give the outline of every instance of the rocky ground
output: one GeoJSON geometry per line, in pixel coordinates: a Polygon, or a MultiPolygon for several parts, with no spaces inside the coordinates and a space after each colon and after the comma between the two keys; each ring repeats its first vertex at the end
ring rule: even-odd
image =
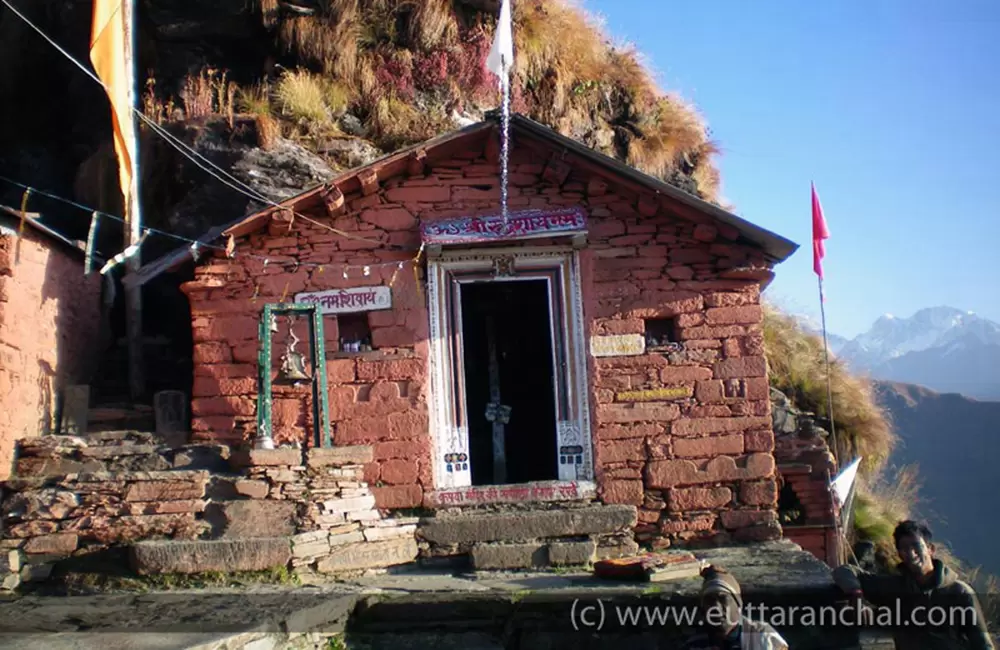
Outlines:
{"type": "MultiPolygon", "coordinates": [[[[184,590],[141,593],[107,593],[73,597],[26,596],[0,605],[0,645],[17,650],[115,648],[143,649],[196,648],[215,650],[340,647],[363,648],[435,647],[440,648],[612,648],[626,644],[641,648],[671,647],[668,641],[680,632],[676,625],[622,626],[611,617],[614,605],[690,605],[701,584],[697,578],[665,583],[629,583],[600,580],[583,571],[503,573],[481,572],[470,574],[408,569],[336,582],[311,581],[308,576],[297,586],[261,585],[242,589],[184,590]],[[581,617],[582,607],[602,607],[606,620],[598,634],[581,617]]],[[[741,581],[747,601],[777,604],[833,604],[836,596],[827,567],[787,541],[699,551],[698,558],[727,567],[741,581]]],[[[798,641],[793,647],[857,648],[847,632],[814,627],[788,630],[787,634],[798,641]]]]}

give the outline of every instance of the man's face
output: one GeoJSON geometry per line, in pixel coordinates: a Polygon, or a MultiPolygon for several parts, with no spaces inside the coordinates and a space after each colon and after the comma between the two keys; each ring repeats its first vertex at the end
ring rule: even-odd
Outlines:
{"type": "Polygon", "coordinates": [[[701,605],[706,624],[710,627],[723,632],[728,632],[739,622],[740,618],[739,604],[731,594],[722,592],[714,592],[706,594],[702,599],[701,605]]]}
{"type": "Polygon", "coordinates": [[[897,551],[903,563],[910,571],[923,575],[933,571],[933,546],[929,544],[920,536],[906,535],[899,539],[897,546],[897,551]]]}

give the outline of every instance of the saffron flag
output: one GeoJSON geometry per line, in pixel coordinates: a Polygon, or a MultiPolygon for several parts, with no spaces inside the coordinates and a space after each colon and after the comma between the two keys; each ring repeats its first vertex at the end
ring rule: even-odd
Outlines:
{"type": "Polygon", "coordinates": [[[123,205],[126,219],[130,221],[131,194],[136,143],[134,124],[131,114],[132,77],[127,47],[128,43],[128,30],[123,9],[123,0],[94,0],[90,56],[97,75],[105,86],[111,105],[114,145],[118,161],[120,183],[124,201],[123,205]]]}
{"type": "Polygon", "coordinates": [[[824,239],[829,238],[829,234],[819,198],[813,184],[812,189],[812,239],[814,263],[814,271],[822,280],[823,276],[822,260],[825,255],[824,239]]]}
{"type": "Polygon", "coordinates": [[[503,80],[506,76],[513,63],[513,44],[511,11],[509,0],[502,0],[498,23],[491,49],[486,60],[487,68],[503,80]]]}

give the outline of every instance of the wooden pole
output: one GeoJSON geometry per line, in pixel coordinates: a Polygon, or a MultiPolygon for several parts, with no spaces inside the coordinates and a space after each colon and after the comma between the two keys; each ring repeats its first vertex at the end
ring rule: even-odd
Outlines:
{"type": "MultiPolygon", "coordinates": [[[[136,283],[125,288],[126,316],[126,326],[128,346],[130,396],[134,401],[142,398],[145,394],[145,377],[143,363],[143,340],[141,284],[136,283]]],[[[132,163],[132,186],[129,193],[129,204],[126,208],[127,219],[127,245],[137,244],[141,238],[140,175],[139,123],[134,114],[129,116],[134,123],[135,143],[135,154],[132,163]]],[[[130,77],[129,89],[131,107],[139,109],[138,79],[135,53],[136,43],[136,21],[134,0],[122,0],[123,19],[125,27],[125,55],[130,77]]],[[[141,249],[127,260],[127,274],[137,274],[141,267],[141,249]]]]}
{"type": "Polygon", "coordinates": [[[824,352],[828,399],[828,414],[830,423],[831,445],[831,449],[839,471],[840,469],[840,457],[835,430],[833,404],[832,391],[832,380],[830,369],[828,342],[825,313],[825,298],[823,290],[823,282],[822,277],[818,278],[822,329],[824,348],[824,352]]]}

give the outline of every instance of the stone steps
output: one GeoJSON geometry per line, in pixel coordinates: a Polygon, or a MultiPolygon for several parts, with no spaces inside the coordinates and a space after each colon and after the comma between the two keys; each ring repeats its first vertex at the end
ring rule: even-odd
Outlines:
{"type": "Polygon", "coordinates": [[[177,541],[142,541],[131,546],[129,556],[131,568],[140,575],[171,573],[200,573],[212,571],[230,572],[243,571],[262,571],[278,567],[285,567],[291,561],[291,543],[288,537],[263,537],[252,539],[232,539],[177,541]]]}
{"type": "Polygon", "coordinates": [[[524,569],[551,566],[587,565],[597,559],[628,555],[638,551],[630,529],[637,523],[637,510],[634,506],[618,505],[585,505],[576,507],[549,507],[542,509],[515,509],[498,512],[476,511],[467,514],[440,516],[423,519],[417,529],[424,559],[465,556],[474,569],[524,569]]]}

